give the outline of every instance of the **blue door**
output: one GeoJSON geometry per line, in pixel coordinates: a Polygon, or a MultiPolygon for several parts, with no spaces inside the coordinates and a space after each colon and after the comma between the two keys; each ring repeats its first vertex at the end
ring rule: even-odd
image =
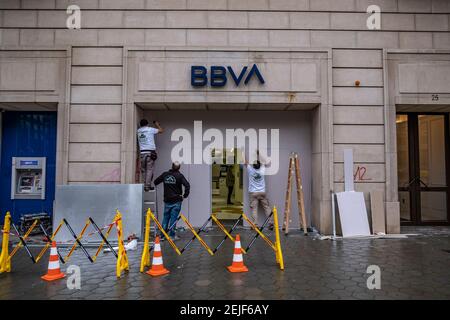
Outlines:
{"type": "Polygon", "coordinates": [[[1,152],[0,175],[0,217],[3,217],[6,211],[10,211],[14,222],[18,223],[21,215],[28,213],[40,213],[45,212],[51,215],[52,213],[55,192],[56,146],[57,118],[56,112],[4,112],[2,115],[2,135],[1,152]],[[46,157],[46,186],[45,199],[41,200],[35,199],[11,199],[12,157],[46,157]]]}

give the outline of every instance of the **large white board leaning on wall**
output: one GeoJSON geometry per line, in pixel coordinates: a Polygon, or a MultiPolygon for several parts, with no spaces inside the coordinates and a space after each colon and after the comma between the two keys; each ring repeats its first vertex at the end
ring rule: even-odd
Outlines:
{"type": "Polygon", "coordinates": [[[343,237],[362,236],[366,236],[370,235],[370,230],[365,202],[363,193],[354,191],[353,160],[353,149],[344,149],[344,182],[345,191],[336,194],[343,237]]]}
{"type": "Polygon", "coordinates": [[[343,238],[344,237],[365,236],[371,235],[368,220],[366,207],[364,199],[364,194],[361,192],[348,191],[350,192],[341,192],[336,194],[339,212],[339,214],[343,238]]]}

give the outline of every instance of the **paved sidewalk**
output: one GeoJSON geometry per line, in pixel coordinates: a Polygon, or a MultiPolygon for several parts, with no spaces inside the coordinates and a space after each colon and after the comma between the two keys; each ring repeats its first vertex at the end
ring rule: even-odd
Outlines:
{"type": "MultiPolygon", "coordinates": [[[[71,263],[81,267],[81,290],[67,290],[65,279],[47,284],[39,278],[47,271],[48,255],[34,266],[22,248],[14,259],[11,274],[0,274],[0,299],[450,299],[450,228],[441,228],[436,232],[431,229],[420,230],[423,235],[406,239],[324,240],[317,240],[310,236],[306,237],[297,232],[282,238],[286,270],[281,272],[275,262],[274,254],[262,239],[258,239],[244,260],[250,271],[246,273],[234,274],[228,272],[225,267],[232,263],[233,244],[228,240],[216,255],[212,258],[196,240],[182,256],[177,256],[167,242],[162,244],[164,264],[172,273],[163,277],[155,278],[139,273],[140,258],[142,245],[135,251],[129,252],[130,272],[117,280],[115,276],[115,257],[111,254],[100,254],[96,263],[91,264],[79,249],[68,263],[61,266],[64,272],[71,263]],[[378,265],[381,269],[381,290],[367,290],[366,282],[369,275],[365,271],[369,265],[378,265]]],[[[224,235],[216,231],[210,231],[203,239],[214,247],[224,235]]],[[[192,236],[187,230],[181,234],[182,239],[178,241],[180,247],[192,236]]],[[[250,232],[240,230],[244,247],[248,242],[250,232]]],[[[407,228],[403,233],[412,233],[418,230],[407,228]]],[[[68,249],[62,248],[60,252],[65,253],[68,249]]],[[[40,249],[34,248],[34,253],[40,249]]]]}

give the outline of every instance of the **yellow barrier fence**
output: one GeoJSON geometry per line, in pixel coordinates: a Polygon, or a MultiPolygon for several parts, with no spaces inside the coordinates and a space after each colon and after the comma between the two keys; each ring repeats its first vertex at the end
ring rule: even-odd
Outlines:
{"type": "MultiPolygon", "coordinates": [[[[225,227],[219,220],[216,215],[217,214],[213,214],[212,213],[211,218],[217,225],[225,234],[225,236],[223,239],[216,247],[213,251],[215,253],[221,246],[227,238],[231,240],[234,244],[235,239],[231,234],[237,226],[242,219],[242,213],[240,216],[235,222],[231,229],[228,232],[225,227]]],[[[241,248],[241,251],[245,254],[248,252],[243,248],[241,248]]]]}
{"type": "MultiPolygon", "coordinates": [[[[279,266],[281,270],[284,270],[284,261],[282,252],[279,232],[279,228],[278,215],[275,205],[272,212],[273,216],[274,224],[275,242],[272,242],[262,231],[263,228],[258,228],[243,212],[242,217],[245,219],[252,229],[256,231],[257,233],[253,240],[250,244],[246,249],[248,251],[250,247],[253,243],[257,236],[260,236],[269,246],[275,253],[276,261],[279,266]]],[[[269,216],[263,226],[268,222],[270,217],[269,216]]]]}
{"type": "Polygon", "coordinates": [[[9,212],[7,212],[4,221],[3,229],[2,242],[2,250],[0,256],[0,273],[6,272],[10,272],[11,270],[11,262],[9,256],[9,240],[10,230],[11,216],[9,212]]]}
{"type": "Polygon", "coordinates": [[[155,223],[158,228],[161,232],[178,255],[181,255],[181,253],[179,249],[167,233],[162,227],[160,223],[154,215],[152,211],[148,207],[147,214],[149,214],[151,218],[155,223]]]}
{"type": "Polygon", "coordinates": [[[128,272],[129,270],[129,264],[123,240],[123,235],[122,218],[121,214],[119,210],[116,210],[116,215],[114,221],[115,222],[118,234],[118,245],[119,247],[118,252],[118,256],[116,266],[116,274],[117,278],[120,278],[121,276],[122,271],[128,272]]]}
{"type": "Polygon", "coordinates": [[[150,266],[150,249],[149,245],[150,237],[150,224],[151,222],[150,209],[149,209],[146,214],[145,230],[144,239],[144,245],[141,260],[140,268],[140,272],[143,273],[145,270],[145,268],[150,266]]]}
{"type": "Polygon", "coordinates": [[[259,228],[243,213],[235,222],[231,229],[227,230],[224,225],[220,222],[215,214],[212,214],[204,224],[196,231],[186,217],[180,213],[180,217],[194,235],[190,241],[180,250],[178,248],[161,225],[150,209],[147,210],[146,219],[144,241],[144,246],[141,258],[140,272],[144,272],[146,267],[150,266],[150,225],[152,219],[158,228],[178,255],[181,255],[193,240],[197,239],[200,243],[208,252],[212,257],[227,238],[234,242],[235,238],[231,234],[242,219],[248,222],[251,228],[257,232],[246,249],[242,248],[242,252],[247,253],[257,237],[261,237],[275,253],[277,263],[282,271],[284,268],[284,262],[280,240],[278,216],[276,207],[274,207],[271,216],[268,217],[261,228],[259,228]],[[204,231],[207,225],[211,221],[217,224],[219,228],[223,231],[225,235],[224,239],[220,242],[216,248],[212,250],[205,241],[201,238],[199,234],[204,231]],[[273,216],[274,225],[275,241],[273,242],[262,232],[272,216],[273,216]]]}
{"type": "Polygon", "coordinates": [[[36,219],[23,236],[21,236],[15,225],[11,221],[11,216],[9,212],[5,216],[4,224],[2,232],[2,250],[0,256],[0,273],[11,271],[11,259],[17,253],[20,248],[24,247],[34,263],[38,263],[48,249],[63,225],[65,225],[74,238],[74,242],[68,253],[63,259],[58,251],[58,255],[62,263],[68,262],[76,247],[80,247],[91,263],[95,262],[105,243],[117,258],[117,268],[116,273],[119,278],[122,271],[129,271],[128,259],[124,245],[123,238],[123,233],[121,213],[117,209],[113,222],[106,226],[99,228],[91,217],[87,219],[85,225],[77,236],[66,219],[62,219],[58,226],[50,237],[40,223],[36,219]],[[47,240],[36,258],[34,258],[25,241],[37,225],[39,225],[44,233],[47,240]],[[91,236],[95,234],[99,234],[102,240],[93,257],[91,257],[81,241],[89,226],[93,226],[95,230],[86,236],[91,236]],[[118,233],[118,252],[116,252],[107,239],[115,225],[118,233]],[[17,236],[20,240],[10,254],[9,252],[9,235],[17,236]],[[14,229],[16,233],[11,233],[11,225],[14,229]],[[107,228],[106,235],[101,231],[107,228]]]}
{"type": "MultiPolygon", "coordinates": [[[[206,243],[199,235],[195,230],[186,217],[182,214],[181,213],[181,217],[182,219],[194,235],[194,236],[200,243],[208,252],[210,255],[214,255],[213,251],[210,248],[206,243]]],[[[200,230],[202,230],[201,228],[200,230]]]]}

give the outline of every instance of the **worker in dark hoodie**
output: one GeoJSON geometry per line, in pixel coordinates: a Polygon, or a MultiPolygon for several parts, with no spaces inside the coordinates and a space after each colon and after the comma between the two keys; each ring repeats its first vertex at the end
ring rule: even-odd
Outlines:
{"type": "Polygon", "coordinates": [[[176,161],[172,165],[171,169],[161,174],[154,182],[156,186],[163,182],[164,186],[164,214],[162,226],[165,231],[172,227],[169,233],[169,237],[177,241],[179,238],[175,233],[176,227],[175,223],[179,216],[183,199],[188,197],[190,190],[190,184],[180,171],[180,163],[176,161]],[[184,185],[184,194],[182,189],[182,187],[184,185]]]}

